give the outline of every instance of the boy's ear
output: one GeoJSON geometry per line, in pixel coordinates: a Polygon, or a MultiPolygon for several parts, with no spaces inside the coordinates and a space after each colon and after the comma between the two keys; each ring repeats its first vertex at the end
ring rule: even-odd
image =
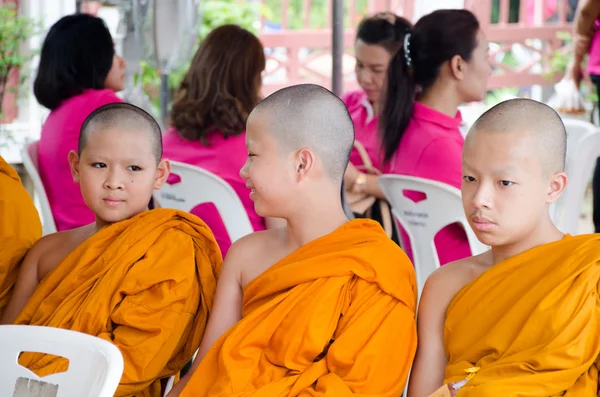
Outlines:
{"type": "Polygon", "coordinates": [[[153,188],[158,191],[166,181],[171,171],[171,164],[169,160],[165,159],[161,159],[158,165],[157,169],[154,183],[153,188]]]}
{"type": "Polygon", "coordinates": [[[568,182],[568,178],[565,172],[556,173],[551,177],[549,187],[547,200],[547,204],[551,204],[558,200],[558,199],[564,191],[568,182]]]}
{"type": "Polygon", "coordinates": [[[68,155],[68,159],[73,180],[76,184],[80,182],[80,171],[79,173],[80,160],[77,151],[73,150],[71,150],[68,155]]]}
{"type": "Polygon", "coordinates": [[[311,149],[307,148],[301,148],[296,154],[295,165],[296,169],[295,169],[297,176],[297,180],[300,181],[305,178],[315,165],[315,153],[311,149]]]}

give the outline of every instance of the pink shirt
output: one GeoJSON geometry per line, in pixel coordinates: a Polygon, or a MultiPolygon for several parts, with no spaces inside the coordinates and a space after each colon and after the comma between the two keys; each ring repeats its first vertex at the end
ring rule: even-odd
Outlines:
{"type": "Polygon", "coordinates": [[[71,150],[77,150],[80,130],[85,119],[96,109],[106,104],[123,101],[112,91],[107,89],[101,90],[91,90],[86,90],[81,94],[70,98],[62,102],[59,107],[51,111],[42,128],[39,146],[39,159],[40,175],[43,182],[57,227],[59,231],[75,228],[95,221],[95,215],[86,205],[82,196],[79,185],[73,182],[68,159],[68,155],[71,150]]]}
{"type": "MultiPolygon", "coordinates": [[[[377,132],[378,126],[378,116],[374,114],[374,110],[367,98],[366,93],[362,90],[356,90],[345,93],[341,98],[347,106],[355,128],[355,140],[361,143],[365,148],[375,168],[381,170],[381,154],[379,141],[377,132]]],[[[350,162],[358,167],[363,163],[356,149],[353,149],[350,158],[350,162]]]]}
{"type": "MultiPolygon", "coordinates": [[[[398,151],[384,168],[383,173],[413,176],[432,180],[448,184],[457,188],[461,188],[462,176],[462,150],[464,143],[464,139],[459,129],[462,119],[459,111],[454,119],[416,101],[411,118],[402,138],[398,151]]],[[[464,229],[459,224],[452,224],[441,230],[434,239],[441,265],[472,255],[470,249],[464,229]]],[[[406,233],[402,231],[401,236],[402,242],[408,255],[412,258],[412,253],[406,233]]]]}
{"type": "MultiPolygon", "coordinates": [[[[199,141],[188,141],[181,137],[175,128],[171,128],[163,133],[163,157],[172,160],[196,166],[213,173],[225,180],[235,190],[244,206],[255,231],[265,230],[265,220],[255,212],[253,202],[249,196],[249,191],[239,173],[247,158],[247,150],[245,140],[245,133],[227,138],[219,133],[212,134],[209,139],[210,146],[205,146],[199,141]]],[[[205,221],[212,231],[220,247],[224,258],[229,248],[232,243],[214,204],[206,203],[193,208],[192,213],[205,221]]]]}
{"type": "Polygon", "coordinates": [[[589,51],[589,55],[586,68],[589,75],[600,75],[600,31],[599,33],[600,26],[600,22],[597,20],[594,25],[595,31],[594,37],[592,39],[589,51]]]}

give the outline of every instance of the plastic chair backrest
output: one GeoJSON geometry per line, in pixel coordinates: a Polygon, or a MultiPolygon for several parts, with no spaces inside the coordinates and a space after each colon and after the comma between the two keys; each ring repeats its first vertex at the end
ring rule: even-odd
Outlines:
{"type": "Polygon", "coordinates": [[[39,173],[38,153],[39,141],[35,141],[25,146],[22,150],[22,156],[23,164],[33,183],[35,192],[38,198],[41,212],[43,227],[43,235],[54,233],[57,231],[56,225],[44,186],[39,173]]]}
{"type": "Polygon", "coordinates": [[[181,179],[171,184],[165,183],[161,189],[153,195],[161,207],[173,208],[188,212],[198,205],[205,203],[213,203],[222,219],[232,243],[244,236],[253,232],[253,228],[241,200],[231,186],[217,175],[197,167],[171,160],[171,174],[176,175],[181,179]]]}
{"type": "Polygon", "coordinates": [[[581,120],[563,119],[567,132],[567,145],[566,172],[569,178],[566,189],[552,208],[551,215],[557,227],[564,233],[577,234],[581,209],[586,191],[597,160],[600,155],[600,130],[591,123],[581,120]]]}
{"type": "Polygon", "coordinates": [[[118,348],[108,341],[86,334],[69,330],[48,327],[21,325],[2,325],[0,329],[0,369],[0,396],[79,397],[113,397],[118,386],[123,372],[123,358],[118,348]],[[21,352],[40,352],[68,358],[69,362],[67,371],[50,375],[40,378],[30,370],[18,364],[18,359],[21,352]],[[45,393],[41,394],[33,393],[37,387],[39,393],[41,388],[45,393]]]}
{"type": "Polygon", "coordinates": [[[462,203],[460,190],[448,185],[438,182],[415,177],[399,175],[381,175],[379,179],[379,184],[392,207],[392,212],[408,235],[412,249],[417,281],[420,294],[428,276],[440,266],[439,260],[434,241],[436,234],[446,226],[455,223],[461,224],[466,232],[472,254],[476,255],[485,251],[489,248],[482,244],[477,238],[466,220],[462,203]],[[422,192],[427,196],[423,200],[416,202],[404,196],[406,191],[422,192]]]}

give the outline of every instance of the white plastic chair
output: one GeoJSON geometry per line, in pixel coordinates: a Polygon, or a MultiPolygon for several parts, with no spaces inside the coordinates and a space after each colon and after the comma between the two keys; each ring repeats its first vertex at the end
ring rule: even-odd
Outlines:
{"type": "Polygon", "coordinates": [[[435,247],[434,240],[435,235],[446,226],[455,223],[461,224],[465,229],[472,254],[476,255],[485,251],[489,248],[479,241],[470,227],[464,214],[460,190],[448,185],[438,182],[420,178],[400,175],[381,175],[379,179],[379,185],[392,207],[392,212],[408,235],[412,250],[417,282],[420,294],[428,276],[440,266],[438,255],[435,247]],[[423,200],[416,203],[403,195],[405,191],[413,191],[425,193],[427,197],[423,200]]]}
{"type": "Polygon", "coordinates": [[[39,141],[35,141],[25,146],[22,150],[22,158],[24,166],[33,183],[35,192],[39,201],[40,208],[42,217],[43,235],[54,233],[57,231],[56,225],[45,189],[39,174],[38,157],[38,151],[39,141]]]}
{"type": "Polygon", "coordinates": [[[592,175],[597,159],[600,155],[600,129],[589,122],[572,119],[563,119],[567,132],[567,148],[566,171],[569,179],[566,189],[551,210],[551,215],[557,227],[564,233],[577,234],[581,209],[587,187],[592,175]]]}
{"type": "Polygon", "coordinates": [[[74,331],[49,327],[18,325],[2,325],[0,329],[0,386],[0,396],[73,397],[112,397],[118,387],[123,371],[123,358],[118,348],[108,341],[89,335],[74,331]],[[18,358],[21,352],[40,352],[68,358],[69,362],[68,371],[40,378],[30,370],[18,364],[18,358]],[[51,384],[58,388],[55,392],[51,384]],[[45,390],[41,395],[39,389],[45,390]]]}
{"type": "Polygon", "coordinates": [[[229,184],[219,177],[212,173],[197,167],[171,160],[172,169],[170,173],[178,175],[181,179],[178,183],[171,184],[165,183],[161,189],[153,195],[161,207],[173,208],[188,212],[198,205],[205,203],[213,203],[219,212],[232,243],[242,237],[253,232],[253,228],[243,205],[237,194],[229,184]]]}

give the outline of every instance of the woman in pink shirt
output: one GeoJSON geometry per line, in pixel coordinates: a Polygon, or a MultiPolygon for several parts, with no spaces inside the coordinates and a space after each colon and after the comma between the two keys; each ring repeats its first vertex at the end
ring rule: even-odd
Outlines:
{"type": "Polygon", "coordinates": [[[82,197],[79,186],[73,182],[68,161],[68,153],[72,150],[77,150],[78,140],[81,126],[89,114],[99,107],[109,103],[121,102],[114,92],[123,90],[126,65],[123,59],[116,54],[111,34],[102,19],[85,14],[64,16],[51,27],[43,43],[38,71],[34,84],[34,93],[39,103],[51,110],[42,128],[39,144],[39,170],[49,201],[58,230],[67,230],[93,222],[96,218],[86,205],[82,197]]]}
{"type": "MultiPolygon", "coordinates": [[[[405,47],[393,57],[389,67],[387,93],[380,121],[383,135],[383,172],[389,174],[399,174],[429,179],[460,188],[462,181],[462,149],[464,141],[459,129],[461,117],[457,107],[463,103],[484,100],[491,68],[488,59],[488,42],[475,16],[468,10],[438,10],[421,18],[404,38],[405,47]],[[420,91],[414,100],[417,87],[420,91]]],[[[465,232],[460,225],[452,224],[440,231],[435,239],[440,262],[444,264],[471,255],[465,232]]],[[[376,176],[366,175],[350,169],[346,181],[354,191],[364,191],[383,198],[376,176]]],[[[410,256],[411,251],[406,234],[402,233],[402,242],[410,256]]]]}
{"type": "MultiPolygon", "coordinates": [[[[172,127],[163,134],[164,157],[173,160],[193,165],[214,173],[229,183],[239,196],[247,212],[255,231],[264,230],[266,226],[265,220],[256,213],[244,180],[238,175],[247,158],[247,150],[245,140],[245,126],[247,117],[260,100],[261,74],[265,67],[264,49],[258,38],[250,32],[235,25],[224,25],[212,31],[199,46],[187,73],[178,90],[171,114],[172,127]]],[[[224,256],[232,243],[214,204],[203,204],[193,209],[192,213],[204,220],[212,230],[224,256]]]]}
{"type": "MultiPolygon", "coordinates": [[[[355,139],[364,146],[375,168],[381,169],[381,154],[379,138],[377,132],[378,121],[382,106],[382,93],[390,60],[402,47],[404,35],[412,26],[409,21],[392,13],[386,12],[366,18],[359,24],[355,44],[355,55],[356,59],[355,70],[357,81],[360,86],[359,90],[348,92],[341,97],[349,111],[355,127],[355,139]]],[[[362,166],[362,161],[357,151],[353,150],[349,161],[356,166],[362,166]]]]}

